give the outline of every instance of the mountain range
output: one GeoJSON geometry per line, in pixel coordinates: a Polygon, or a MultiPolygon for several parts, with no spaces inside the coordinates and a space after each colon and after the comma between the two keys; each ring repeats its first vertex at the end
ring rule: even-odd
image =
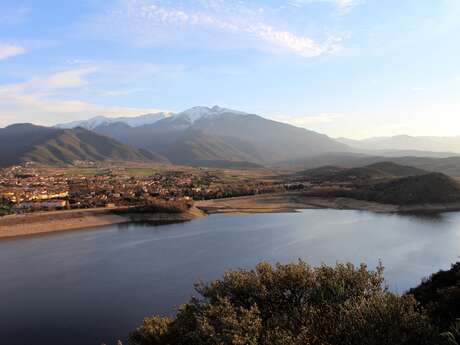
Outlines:
{"type": "Polygon", "coordinates": [[[455,177],[460,176],[460,156],[456,156],[440,158],[432,157],[417,157],[413,156],[391,157],[365,154],[350,152],[343,152],[339,153],[331,153],[323,154],[298,160],[277,163],[277,167],[292,170],[308,170],[318,168],[337,168],[337,167],[349,169],[351,168],[362,167],[381,162],[391,162],[400,165],[408,166],[424,170],[430,172],[438,172],[455,177]]]}
{"type": "Polygon", "coordinates": [[[460,136],[454,137],[417,136],[401,135],[385,137],[376,137],[359,140],[356,140],[344,138],[337,138],[336,140],[355,149],[362,151],[382,151],[380,152],[389,151],[390,156],[398,153],[394,151],[406,151],[406,153],[412,153],[412,155],[417,155],[417,151],[426,157],[427,153],[443,153],[446,155],[451,155],[460,153],[460,136]]]}
{"type": "Polygon", "coordinates": [[[80,127],[91,130],[95,129],[99,126],[111,124],[120,122],[128,125],[132,127],[143,126],[141,125],[152,124],[171,115],[171,113],[165,112],[160,112],[156,113],[151,113],[138,116],[134,117],[119,117],[113,118],[102,116],[98,116],[91,118],[87,120],[77,121],[55,125],[54,127],[64,129],[71,129],[75,128],[80,127]]]}
{"type": "Polygon", "coordinates": [[[151,152],[134,148],[107,137],[98,134],[80,127],[73,129],[64,129],[52,128],[27,124],[16,124],[0,129],[0,166],[4,167],[31,161],[47,165],[66,164],[71,164],[76,161],[110,161],[165,162],[164,158],[151,152]]]}
{"type": "Polygon", "coordinates": [[[51,128],[26,124],[18,124],[0,129],[0,165],[4,166],[29,161],[47,164],[68,164],[76,160],[91,160],[95,161],[114,160],[160,162],[197,166],[220,167],[246,167],[275,166],[306,169],[329,165],[345,168],[358,167],[385,161],[411,166],[429,171],[437,171],[460,177],[460,156],[454,152],[460,152],[460,138],[413,137],[407,136],[385,137],[362,140],[334,139],[322,134],[288,124],[267,119],[255,114],[215,106],[211,107],[195,107],[179,113],[155,113],[132,117],[95,117],[88,120],[61,124],[51,128]]]}
{"type": "Polygon", "coordinates": [[[287,124],[266,119],[260,116],[215,106],[211,108],[205,107],[195,107],[180,113],[170,115],[153,123],[137,126],[131,126],[125,121],[112,122],[101,124],[91,129],[97,133],[113,138],[123,143],[161,155],[176,164],[201,165],[213,164],[217,161],[222,162],[246,162],[265,165],[285,160],[302,158],[322,153],[348,151],[347,145],[338,142],[325,135],[287,124]]]}

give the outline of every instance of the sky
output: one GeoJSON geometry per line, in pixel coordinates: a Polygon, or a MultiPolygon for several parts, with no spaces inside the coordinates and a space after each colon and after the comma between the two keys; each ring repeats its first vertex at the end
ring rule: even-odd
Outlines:
{"type": "Polygon", "coordinates": [[[265,0],[243,1],[217,0],[95,0],[66,1],[58,0],[1,0],[0,5],[0,128],[19,121],[48,125],[99,116],[133,116],[156,111],[181,111],[194,106],[221,106],[256,114],[338,137],[360,138],[401,134],[449,136],[460,136],[460,0],[265,0]]]}

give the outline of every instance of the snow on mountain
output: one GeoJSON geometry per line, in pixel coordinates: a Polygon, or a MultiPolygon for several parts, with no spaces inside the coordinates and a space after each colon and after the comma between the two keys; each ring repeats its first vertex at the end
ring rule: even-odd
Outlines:
{"type": "Polygon", "coordinates": [[[88,129],[92,129],[102,124],[106,123],[109,119],[105,117],[101,116],[97,116],[88,120],[80,121],[74,121],[66,123],[58,124],[54,126],[55,128],[66,129],[72,129],[78,127],[82,127],[88,129]]]}
{"type": "Polygon", "coordinates": [[[241,115],[247,115],[247,113],[220,107],[216,105],[212,108],[201,106],[194,107],[174,115],[171,118],[171,120],[181,119],[182,120],[186,120],[191,124],[200,119],[208,117],[217,116],[225,113],[229,113],[241,115]]]}
{"type": "Polygon", "coordinates": [[[71,128],[82,127],[87,129],[92,130],[102,125],[106,125],[118,122],[124,123],[132,127],[137,127],[148,124],[152,124],[167,117],[171,116],[171,113],[161,112],[155,113],[141,115],[136,117],[119,117],[113,118],[102,116],[97,116],[87,120],[70,122],[68,123],[58,124],[54,127],[63,129],[67,128],[71,128]]]}
{"type": "Polygon", "coordinates": [[[197,106],[176,114],[164,112],[154,113],[142,115],[135,117],[119,117],[113,118],[102,116],[97,116],[87,120],[77,121],[55,125],[56,128],[67,129],[82,127],[91,130],[93,130],[103,125],[108,125],[119,122],[129,125],[131,127],[138,127],[155,123],[161,120],[166,119],[175,123],[175,127],[186,128],[199,119],[220,115],[226,113],[242,115],[247,115],[247,113],[220,107],[218,106],[213,106],[212,108],[203,106],[197,106]]]}

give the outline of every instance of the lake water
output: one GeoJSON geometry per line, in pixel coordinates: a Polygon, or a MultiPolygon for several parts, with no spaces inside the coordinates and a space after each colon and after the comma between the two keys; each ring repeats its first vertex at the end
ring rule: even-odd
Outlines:
{"type": "Polygon", "coordinates": [[[422,278],[440,269],[447,269],[460,256],[460,213],[448,213],[435,217],[423,217],[375,214],[367,212],[328,210],[306,210],[297,213],[243,215],[215,215],[186,223],[161,226],[124,225],[0,241],[0,338],[3,345],[98,345],[103,341],[114,345],[116,339],[122,339],[149,314],[173,314],[175,306],[186,301],[193,292],[192,284],[200,279],[207,280],[221,276],[229,268],[250,267],[261,261],[288,263],[301,258],[311,264],[333,264],[338,261],[364,262],[373,268],[382,260],[386,270],[385,276],[391,289],[400,293],[417,284],[422,278]]]}

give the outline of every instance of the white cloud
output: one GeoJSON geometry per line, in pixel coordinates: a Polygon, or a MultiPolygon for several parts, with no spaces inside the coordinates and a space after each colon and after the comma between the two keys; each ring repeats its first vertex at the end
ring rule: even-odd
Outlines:
{"type": "Polygon", "coordinates": [[[82,87],[88,84],[87,76],[96,71],[95,68],[62,71],[48,76],[36,77],[22,83],[4,85],[0,85],[0,126],[4,126],[13,122],[32,122],[40,124],[51,125],[60,122],[70,121],[97,115],[110,116],[132,116],[152,112],[156,112],[161,110],[150,108],[143,108],[99,105],[77,99],[57,98],[55,93],[62,89],[82,87]]]}
{"type": "Polygon", "coordinates": [[[289,4],[293,6],[300,7],[308,4],[321,2],[328,3],[332,3],[338,7],[342,10],[349,10],[364,2],[364,0],[289,0],[289,4]]]}
{"type": "MultiPolygon", "coordinates": [[[[146,0],[124,0],[122,6],[103,19],[99,18],[99,27],[105,29],[109,23],[118,23],[111,26],[115,29],[107,34],[114,34],[117,30],[131,42],[138,42],[142,44],[158,44],[166,42],[182,40],[187,46],[194,43],[198,45],[203,43],[199,36],[201,34],[214,34],[218,32],[233,35],[233,39],[239,39],[246,42],[246,47],[251,47],[280,52],[291,52],[306,57],[312,57],[333,52],[340,48],[340,39],[331,39],[321,43],[308,36],[298,34],[265,22],[259,16],[261,9],[256,10],[236,8],[232,11],[222,10],[223,2],[205,1],[206,5],[202,11],[165,5],[161,6],[146,0]],[[258,41],[258,45],[253,43],[258,41]]],[[[218,45],[225,47],[226,42],[224,38],[218,45]]],[[[100,30],[104,35],[108,32],[100,30]]]]}
{"type": "Polygon", "coordinates": [[[60,100],[50,99],[37,95],[18,94],[14,95],[9,95],[6,101],[0,93],[0,127],[8,125],[12,123],[29,122],[46,125],[53,125],[57,123],[78,120],[98,115],[111,117],[122,116],[136,116],[142,114],[167,111],[153,108],[143,108],[116,106],[108,106],[86,102],[79,100],[60,100]]]}
{"type": "Polygon", "coordinates": [[[1,44],[0,42],[0,60],[3,60],[8,58],[26,53],[26,49],[23,47],[18,45],[12,44],[1,44]]]}
{"type": "Polygon", "coordinates": [[[87,84],[88,82],[85,77],[97,71],[97,68],[91,67],[93,68],[88,68],[72,70],[65,71],[57,73],[52,75],[48,78],[44,80],[47,87],[54,88],[66,88],[77,87],[82,86],[87,84]]]}
{"type": "Polygon", "coordinates": [[[312,57],[321,55],[326,53],[330,53],[340,49],[339,43],[340,39],[334,39],[323,45],[319,44],[312,39],[308,37],[297,36],[291,32],[278,30],[271,26],[260,23],[259,24],[251,25],[244,29],[249,33],[253,33],[258,37],[266,42],[271,43],[277,46],[282,47],[305,57],[312,57]]]}
{"type": "Polygon", "coordinates": [[[99,70],[95,67],[89,67],[87,68],[63,70],[46,76],[36,76],[22,83],[11,84],[4,86],[0,86],[0,94],[6,90],[24,93],[27,94],[51,94],[60,90],[72,88],[76,88],[84,86],[88,84],[87,77],[99,70]]]}

